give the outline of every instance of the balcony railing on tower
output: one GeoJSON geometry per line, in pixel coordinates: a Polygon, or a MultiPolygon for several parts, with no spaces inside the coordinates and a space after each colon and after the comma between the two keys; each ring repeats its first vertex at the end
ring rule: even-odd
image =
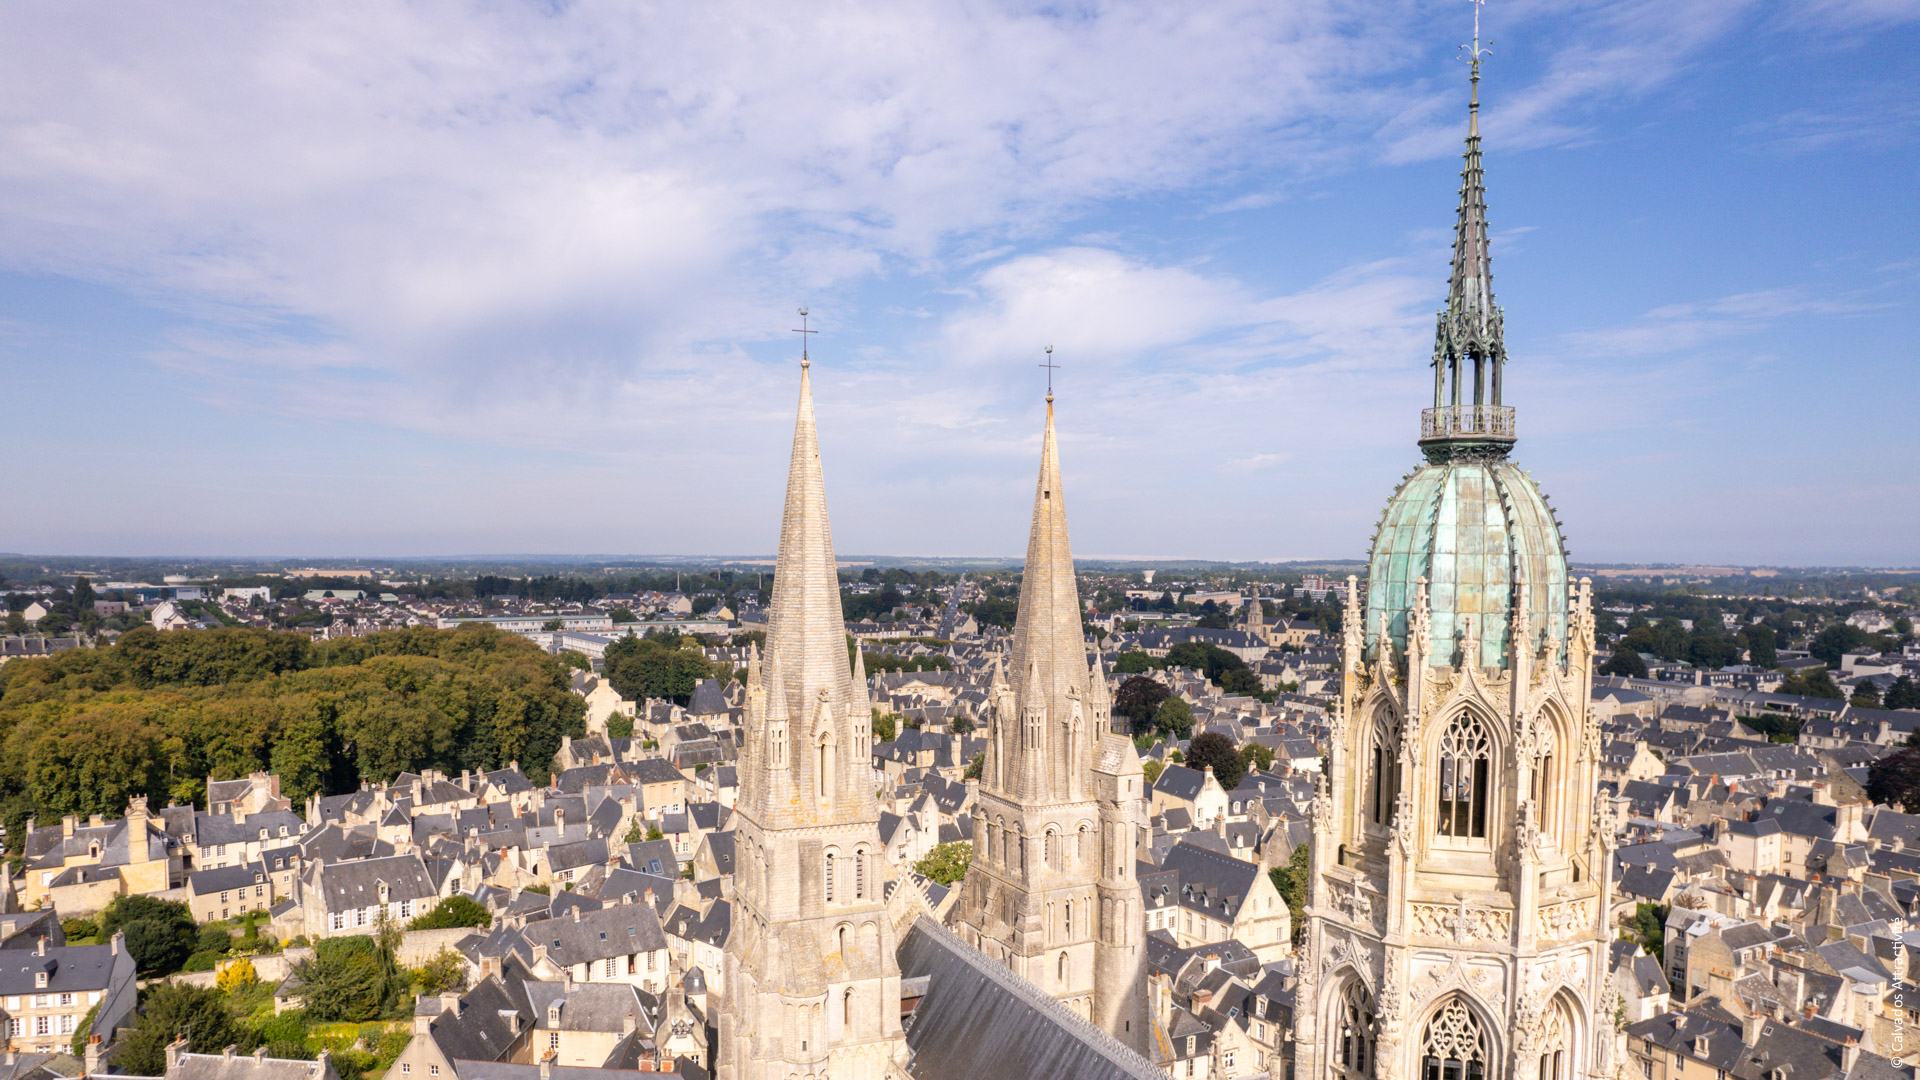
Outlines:
{"type": "Polygon", "coordinates": [[[1471,439],[1510,442],[1515,440],[1515,407],[1498,405],[1459,405],[1423,409],[1421,441],[1456,439],[1471,439]]]}

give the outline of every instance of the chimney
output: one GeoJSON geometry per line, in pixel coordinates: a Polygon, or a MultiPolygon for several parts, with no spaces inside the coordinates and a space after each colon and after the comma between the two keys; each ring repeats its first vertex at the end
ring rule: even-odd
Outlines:
{"type": "Polygon", "coordinates": [[[102,1039],[100,1035],[95,1034],[89,1036],[85,1051],[85,1069],[88,1075],[97,1075],[103,1072],[101,1059],[102,1039]]]}
{"type": "Polygon", "coordinates": [[[62,817],[62,832],[63,838],[71,838],[74,834],[77,823],[77,818],[73,815],[67,815],[62,817]]]}
{"type": "Polygon", "coordinates": [[[121,950],[124,940],[124,931],[117,930],[110,940],[110,955],[118,956],[121,950]]]}
{"type": "Polygon", "coordinates": [[[629,1011],[623,1019],[622,1030],[623,1035],[632,1033],[636,1027],[636,1020],[633,1012],[629,1011]]]}
{"type": "Polygon", "coordinates": [[[178,1069],[180,1056],[184,1053],[187,1045],[184,1037],[178,1037],[165,1048],[165,1067],[167,1073],[176,1073],[178,1069]]]}
{"type": "Polygon", "coordinates": [[[37,940],[36,952],[38,956],[44,957],[46,954],[47,943],[46,938],[43,934],[37,940]]]}
{"type": "Polygon", "coordinates": [[[453,1017],[457,1019],[462,1015],[463,1005],[461,995],[457,993],[444,993],[439,996],[443,1011],[451,1013],[453,1017]]]}
{"type": "Polygon", "coordinates": [[[1761,1037],[1765,1031],[1767,1017],[1756,1008],[1746,1016],[1742,1023],[1742,1042],[1749,1047],[1754,1047],[1758,1045],[1761,1037]]]}
{"type": "Polygon", "coordinates": [[[550,1080],[553,1061],[557,1055],[557,1051],[550,1050],[540,1059],[540,1075],[543,1080],[550,1080]]]}

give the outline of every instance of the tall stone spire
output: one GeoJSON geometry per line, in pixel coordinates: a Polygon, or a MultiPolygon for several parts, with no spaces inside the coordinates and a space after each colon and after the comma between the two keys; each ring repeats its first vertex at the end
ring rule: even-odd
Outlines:
{"type": "Polygon", "coordinates": [[[852,702],[851,681],[838,576],[831,535],[810,382],[810,362],[803,362],[799,397],[767,635],[767,663],[780,670],[786,700],[771,703],[795,719],[809,717],[822,697],[842,711],[852,702]]]}
{"type": "Polygon", "coordinates": [[[990,692],[988,746],[974,816],[975,855],[950,918],[962,937],[1137,1050],[1148,1040],[1144,974],[1144,919],[1132,857],[1145,783],[1131,741],[1110,731],[1111,701],[1101,671],[1089,668],[1067,526],[1050,392],[1010,666],[1004,680],[996,664],[990,692]]]}
{"type": "Polygon", "coordinates": [[[810,362],[804,361],[764,656],[750,658],[739,792],[734,819],[739,853],[735,875],[737,908],[725,951],[725,1006],[721,1015],[718,1069],[721,1080],[781,1080],[794,1075],[870,1080],[898,1075],[906,1051],[899,1016],[899,978],[893,929],[885,911],[877,804],[871,775],[870,718],[862,668],[849,660],[810,389],[810,362]]]}

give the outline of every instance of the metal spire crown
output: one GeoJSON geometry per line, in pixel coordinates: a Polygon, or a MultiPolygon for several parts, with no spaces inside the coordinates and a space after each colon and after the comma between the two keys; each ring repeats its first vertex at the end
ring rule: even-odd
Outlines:
{"type": "Polygon", "coordinates": [[[1503,370],[1506,357],[1503,339],[1503,314],[1493,296],[1485,188],[1478,123],[1480,64],[1491,52],[1481,41],[1480,14],[1484,0],[1470,0],[1474,10],[1473,40],[1460,48],[1469,61],[1470,105],[1448,294],[1445,307],[1438,313],[1434,354],[1434,402],[1423,414],[1421,443],[1430,455],[1450,456],[1464,447],[1475,453],[1504,453],[1514,439],[1513,410],[1502,403],[1503,370]]]}

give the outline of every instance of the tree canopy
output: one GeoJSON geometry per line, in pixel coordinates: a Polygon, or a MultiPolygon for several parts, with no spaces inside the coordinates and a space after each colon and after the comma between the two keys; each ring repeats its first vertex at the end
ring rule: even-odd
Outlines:
{"type": "Polygon", "coordinates": [[[488,909],[470,897],[460,894],[454,894],[442,900],[430,911],[412,920],[407,927],[411,930],[446,929],[461,927],[485,928],[492,924],[492,914],[488,909]]]}
{"type": "Polygon", "coordinates": [[[725,677],[725,672],[716,672],[705,659],[695,638],[677,635],[641,637],[629,634],[606,648],[604,656],[604,670],[614,689],[624,698],[638,702],[648,698],[667,699],[682,705],[688,704],[698,683],[705,678],[725,677]]]}
{"type": "Polygon", "coordinates": [[[132,630],[110,648],[69,650],[48,658],[17,661],[0,670],[0,813],[13,830],[27,817],[123,813],[131,796],[145,795],[157,805],[200,794],[204,780],[245,776],[259,769],[277,773],[289,799],[355,790],[363,778],[384,783],[403,771],[495,769],[517,760],[536,783],[544,782],[562,735],[584,735],[584,701],[569,691],[566,668],[523,637],[471,623],[454,630],[403,629],[315,644],[302,634],[236,628],[195,631],[132,630]]]}
{"type": "Polygon", "coordinates": [[[972,856],[972,844],[965,841],[956,841],[938,845],[926,856],[914,864],[915,871],[943,886],[950,886],[964,878],[972,856]]]}
{"type": "Polygon", "coordinates": [[[1216,782],[1224,789],[1230,791],[1238,786],[1246,771],[1246,765],[1232,739],[1225,735],[1209,731],[1192,737],[1186,755],[1186,765],[1197,770],[1212,767],[1216,782]]]}

